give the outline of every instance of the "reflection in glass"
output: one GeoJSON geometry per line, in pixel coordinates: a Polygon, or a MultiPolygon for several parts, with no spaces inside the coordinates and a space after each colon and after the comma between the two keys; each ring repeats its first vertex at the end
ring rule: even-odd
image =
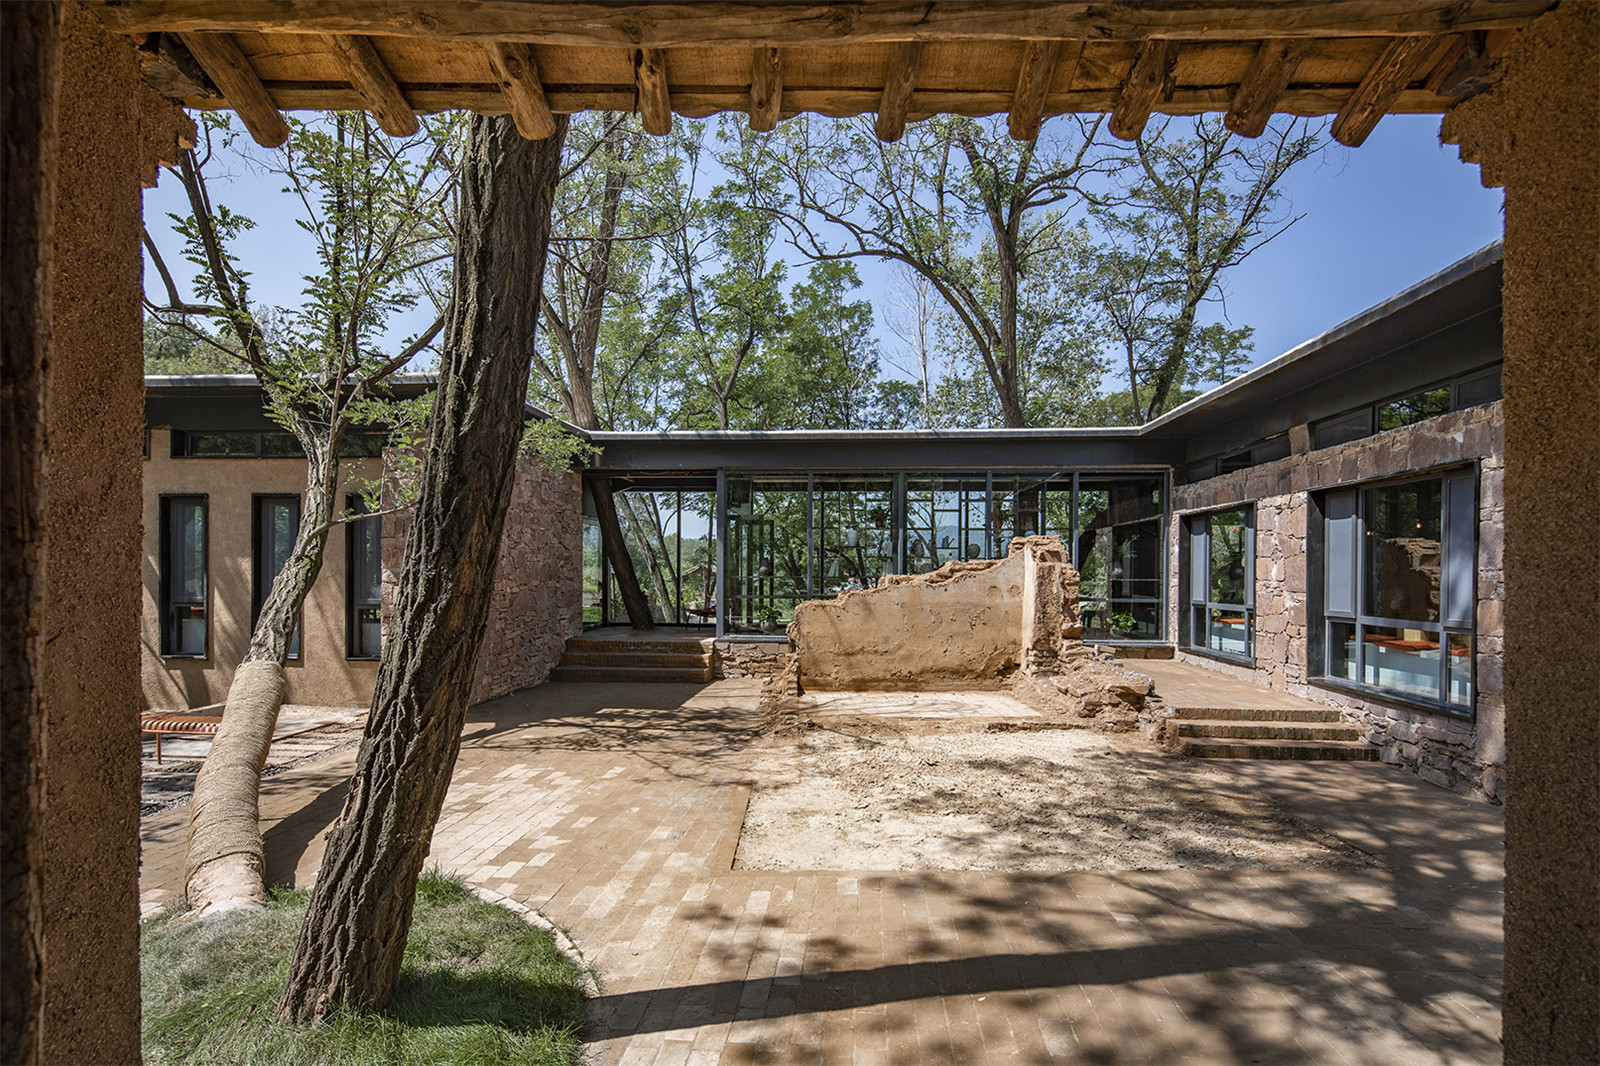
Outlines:
{"type": "Polygon", "coordinates": [[[1353,622],[1330,622],[1328,626],[1327,647],[1327,672],[1328,676],[1354,681],[1358,679],[1357,668],[1356,628],[1353,622]]]}
{"type": "Polygon", "coordinates": [[[1440,616],[1441,533],[1442,525],[1442,481],[1433,480],[1364,490],[1366,534],[1364,547],[1366,578],[1364,614],[1377,618],[1438,623],[1440,616]]]}
{"type": "Polygon", "coordinates": [[[1440,648],[1438,632],[1369,625],[1363,629],[1364,649],[1363,681],[1367,684],[1434,700],[1439,699],[1440,648]]]}
{"type": "Polygon", "coordinates": [[[775,633],[792,620],[794,605],[810,597],[812,557],[809,548],[810,499],[806,477],[728,478],[727,553],[728,557],[726,631],[737,633],[766,632],[775,633]]]}
{"type": "Polygon", "coordinates": [[[1466,706],[1471,705],[1473,664],[1471,636],[1453,633],[1448,639],[1449,647],[1448,682],[1450,703],[1466,706]]]}
{"type": "Polygon", "coordinates": [[[582,619],[585,624],[596,624],[604,621],[603,612],[602,564],[603,550],[599,520],[593,516],[584,515],[582,521],[583,578],[581,595],[582,619]]]}
{"type": "Polygon", "coordinates": [[[894,572],[893,478],[816,478],[813,484],[817,595],[828,598],[853,589],[875,587],[883,574],[894,572]]]}
{"type": "MultiPolygon", "coordinates": [[[[714,574],[715,552],[712,520],[715,508],[714,491],[629,489],[615,494],[618,517],[638,581],[655,621],[670,624],[706,624],[714,619],[714,574]]],[[[620,592],[614,593],[612,604],[621,605],[620,592]]],[[[613,608],[613,616],[625,613],[613,608]]]]}
{"type": "Polygon", "coordinates": [[[906,535],[907,571],[913,573],[930,572],[950,561],[986,558],[988,549],[988,481],[985,475],[954,475],[946,477],[908,476],[906,483],[906,535]]]}

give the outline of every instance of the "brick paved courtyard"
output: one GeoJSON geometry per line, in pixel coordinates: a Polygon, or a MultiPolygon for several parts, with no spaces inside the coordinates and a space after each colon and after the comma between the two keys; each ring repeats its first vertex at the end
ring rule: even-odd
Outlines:
{"type": "MultiPolygon", "coordinates": [[[[570,933],[599,972],[603,992],[592,1008],[591,1061],[600,1064],[795,1062],[855,1063],[1242,1062],[1498,1062],[1502,851],[1500,809],[1458,797],[1381,764],[1207,764],[1208,780],[1266,795],[1383,861],[1365,871],[1056,873],[840,871],[776,872],[731,869],[749,786],[747,742],[755,721],[755,683],[729,680],[705,686],[550,684],[473,708],[433,849],[434,862],[543,913],[570,933]]],[[[321,859],[321,832],[338,811],[354,755],[346,752],[262,783],[270,878],[304,885],[321,859]]],[[[142,899],[157,907],[180,885],[186,806],[145,819],[142,899]]],[[[1193,763],[1175,760],[1173,773],[1193,773],[1193,763]]]]}

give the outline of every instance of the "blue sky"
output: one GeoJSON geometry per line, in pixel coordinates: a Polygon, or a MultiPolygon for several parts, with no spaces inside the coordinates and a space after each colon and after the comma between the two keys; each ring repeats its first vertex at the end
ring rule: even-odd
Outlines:
{"type": "MultiPolygon", "coordinates": [[[[1439,115],[1389,115],[1359,150],[1331,146],[1319,162],[1308,162],[1288,176],[1282,187],[1299,222],[1228,275],[1226,313],[1231,324],[1255,326],[1255,361],[1269,360],[1501,237],[1502,193],[1481,187],[1478,166],[1460,163],[1456,148],[1438,144],[1439,115]]],[[[294,205],[276,195],[280,180],[237,169],[233,187],[214,193],[260,223],[240,244],[257,298],[276,304],[291,304],[299,298],[296,260],[309,252],[309,239],[287,218],[294,205]]],[[[180,186],[165,175],[157,189],[146,191],[146,214],[172,269],[184,274],[175,239],[161,234],[164,213],[185,209],[180,186]]],[[[863,297],[887,307],[889,272],[862,263],[863,297]]],[[[879,336],[889,358],[893,342],[880,316],[879,336]]],[[[413,316],[400,332],[407,332],[431,320],[431,314],[413,316]]],[[[146,266],[147,284],[159,285],[153,269],[146,266]]]]}

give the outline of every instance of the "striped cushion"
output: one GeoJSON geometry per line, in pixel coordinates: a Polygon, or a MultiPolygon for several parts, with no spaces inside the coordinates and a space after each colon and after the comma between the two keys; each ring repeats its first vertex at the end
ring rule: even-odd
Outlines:
{"type": "Polygon", "coordinates": [[[216,734],[222,719],[219,717],[182,715],[140,714],[141,732],[152,733],[173,733],[216,734]]]}

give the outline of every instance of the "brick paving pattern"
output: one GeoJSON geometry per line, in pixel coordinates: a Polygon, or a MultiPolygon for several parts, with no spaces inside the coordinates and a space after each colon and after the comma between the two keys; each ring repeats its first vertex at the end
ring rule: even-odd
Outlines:
{"type": "MultiPolygon", "coordinates": [[[[570,933],[598,971],[603,991],[591,1008],[590,1060],[602,1066],[780,1062],[856,1063],[1249,1062],[1411,1063],[1499,1061],[1501,813],[1379,764],[1228,764],[1224,786],[1263,793],[1384,861],[1376,870],[1085,872],[1015,875],[994,872],[748,871],[730,868],[751,783],[743,761],[754,722],[755,684],[725,680],[708,685],[549,684],[473,708],[430,860],[541,912],[570,933]]],[[[263,782],[270,878],[306,884],[320,858],[320,833],[337,813],[354,755],[345,753],[263,782]]],[[[155,907],[180,884],[185,807],[146,819],[142,899],[155,907]]]]}

